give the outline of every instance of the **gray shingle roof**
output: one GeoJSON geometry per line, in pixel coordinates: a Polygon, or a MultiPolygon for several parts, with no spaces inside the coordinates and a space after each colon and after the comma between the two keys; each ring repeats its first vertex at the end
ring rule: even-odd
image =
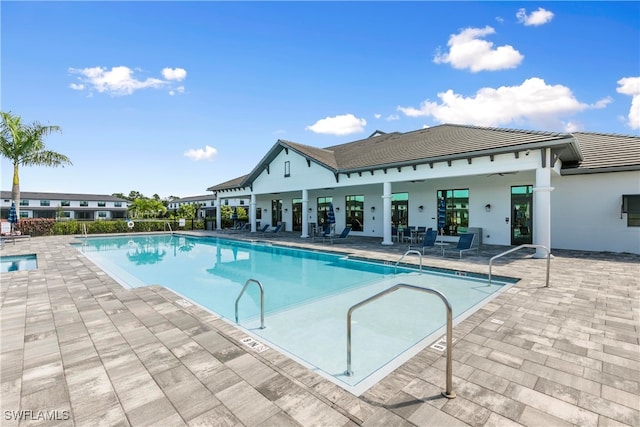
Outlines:
{"type": "Polygon", "coordinates": [[[210,188],[207,190],[228,189],[248,186],[283,149],[292,149],[308,159],[323,166],[337,174],[384,168],[388,166],[412,165],[484,155],[511,152],[542,147],[556,147],[556,153],[563,162],[563,167],[576,173],[584,173],[599,168],[631,168],[640,167],[640,156],[638,148],[640,137],[591,133],[565,133],[446,124],[404,133],[387,133],[376,131],[369,138],[324,148],[319,148],[280,139],[249,174],[210,188]]]}
{"type": "Polygon", "coordinates": [[[591,133],[577,132],[572,134],[577,142],[584,157],[583,161],[578,164],[570,165],[563,169],[563,173],[578,173],[601,172],[624,168],[625,170],[632,169],[640,169],[640,137],[615,134],[591,133]]]}
{"type": "Polygon", "coordinates": [[[170,203],[182,203],[187,202],[206,201],[215,200],[216,198],[215,194],[207,194],[209,195],[204,195],[192,196],[184,197],[172,200],[170,203]]]}
{"type": "Polygon", "coordinates": [[[243,182],[246,178],[249,175],[244,175],[233,179],[216,185],[211,187],[207,188],[207,191],[218,191],[227,189],[231,189],[241,187],[243,182]]]}
{"type": "MultiPolygon", "coordinates": [[[[28,199],[31,200],[63,200],[86,201],[119,201],[128,203],[127,199],[124,199],[109,195],[89,194],[65,193],[39,192],[20,191],[20,198],[24,200],[28,199]]],[[[3,199],[11,199],[11,191],[0,191],[0,197],[3,199]]]]}

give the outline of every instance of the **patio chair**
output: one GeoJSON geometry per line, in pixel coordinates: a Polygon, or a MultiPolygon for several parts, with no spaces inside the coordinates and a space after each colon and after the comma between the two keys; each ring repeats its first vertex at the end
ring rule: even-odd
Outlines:
{"type": "Polygon", "coordinates": [[[352,226],[348,226],[343,229],[343,230],[341,234],[337,236],[330,236],[324,237],[323,235],[323,244],[327,239],[331,241],[330,242],[332,245],[334,242],[334,240],[342,240],[346,239],[352,229],[352,226]]]}
{"type": "Polygon", "coordinates": [[[269,224],[265,224],[259,231],[261,233],[266,233],[270,226],[269,224]]]}
{"type": "Polygon", "coordinates": [[[282,228],[282,224],[278,224],[278,225],[271,229],[264,232],[262,233],[265,235],[274,234],[280,232],[282,228]]]}
{"type": "MultiPolygon", "coordinates": [[[[413,248],[417,249],[421,248],[423,256],[426,248],[427,249],[435,248],[435,242],[439,233],[435,230],[431,230],[431,229],[426,231],[421,245],[414,245],[413,248]]],[[[409,245],[408,249],[411,250],[413,246],[409,245]]]]}
{"type": "Polygon", "coordinates": [[[458,245],[454,248],[446,249],[443,250],[443,254],[448,251],[457,251],[461,260],[462,254],[467,251],[474,250],[478,253],[478,246],[473,246],[475,235],[474,233],[468,233],[466,234],[461,234],[459,237],[458,245]]]}

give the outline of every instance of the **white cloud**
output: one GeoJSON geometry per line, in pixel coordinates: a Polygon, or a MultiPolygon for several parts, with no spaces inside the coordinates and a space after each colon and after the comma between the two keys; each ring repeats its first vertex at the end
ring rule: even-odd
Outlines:
{"type": "Polygon", "coordinates": [[[628,125],[633,129],[640,129],[640,77],[626,77],[621,79],[617,82],[619,86],[616,92],[632,96],[630,111],[628,117],[628,125]]]}
{"type": "Polygon", "coordinates": [[[94,67],[79,69],[73,68],[69,68],[70,73],[79,75],[78,79],[79,83],[73,83],[69,85],[71,89],[80,91],[87,90],[91,92],[96,91],[100,93],[107,93],[116,96],[130,95],[137,90],[152,88],[151,89],[167,88],[172,94],[184,92],[183,86],[182,89],[173,87],[171,80],[181,80],[186,76],[186,72],[182,69],[173,69],[164,68],[163,75],[170,77],[165,80],[151,77],[141,80],[134,76],[135,71],[128,67],[124,66],[116,66],[109,70],[105,67],[94,67]]]}
{"type": "Polygon", "coordinates": [[[485,71],[486,70],[491,71],[514,68],[518,66],[522,61],[524,56],[510,45],[505,45],[494,48],[493,43],[481,39],[496,32],[490,25],[484,28],[468,28],[464,29],[458,34],[451,35],[448,42],[449,52],[444,54],[437,52],[434,58],[434,62],[438,64],[443,63],[448,63],[457,69],[468,69],[473,72],[485,71]]]}
{"type": "Polygon", "coordinates": [[[564,127],[564,131],[568,133],[578,132],[579,131],[583,130],[583,127],[581,123],[575,122],[570,121],[570,122],[565,123],[564,127]]]}
{"type": "Polygon", "coordinates": [[[391,114],[384,120],[389,121],[396,121],[400,119],[399,115],[395,114],[391,114]]]}
{"type": "Polygon", "coordinates": [[[162,73],[163,77],[167,80],[172,80],[181,81],[185,79],[187,74],[186,70],[185,70],[181,68],[173,68],[175,69],[167,68],[163,68],[162,73]]]}
{"type": "Polygon", "coordinates": [[[347,135],[364,131],[364,126],[366,126],[366,120],[357,118],[352,114],[345,114],[332,117],[328,117],[319,120],[311,126],[307,126],[305,129],[315,133],[337,135],[347,135]]]}
{"type": "Polygon", "coordinates": [[[483,88],[477,91],[475,96],[469,97],[454,93],[452,89],[437,94],[441,102],[424,101],[419,108],[409,107],[398,107],[399,111],[410,117],[432,117],[440,123],[447,123],[468,124],[482,126],[504,126],[510,123],[520,124],[525,123],[551,130],[565,128],[562,118],[567,118],[586,109],[601,108],[608,103],[605,99],[591,105],[579,102],[568,87],[561,85],[549,85],[541,78],[532,78],[525,80],[520,86],[503,86],[496,89],[492,88],[483,88]]]}
{"type": "Polygon", "coordinates": [[[526,26],[536,26],[543,25],[551,21],[554,15],[553,13],[542,8],[538,8],[538,10],[533,12],[527,16],[526,9],[520,8],[516,14],[518,21],[526,26]]]}
{"type": "Polygon", "coordinates": [[[374,118],[376,119],[380,119],[382,116],[382,114],[376,113],[375,115],[374,113],[374,118]]]}
{"type": "Polygon", "coordinates": [[[196,149],[190,149],[184,152],[184,156],[196,161],[203,160],[212,160],[217,153],[216,149],[208,145],[206,145],[204,149],[200,148],[196,149]]]}
{"type": "Polygon", "coordinates": [[[183,86],[179,86],[174,89],[176,90],[170,90],[169,93],[172,97],[173,96],[177,94],[181,94],[185,92],[185,87],[183,86]]]}

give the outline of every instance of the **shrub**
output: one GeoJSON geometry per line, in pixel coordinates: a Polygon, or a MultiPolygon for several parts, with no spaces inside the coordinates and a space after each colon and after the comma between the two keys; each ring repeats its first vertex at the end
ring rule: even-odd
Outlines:
{"type": "Polygon", "coordinates": [[[52,230],[55,224],[55,220],[51,218],[28,218],[26,219],[21,219],[17,225],[17,229],[23,234],[27,234],[33,236],[43,236],[52,234],[52,230]]]}

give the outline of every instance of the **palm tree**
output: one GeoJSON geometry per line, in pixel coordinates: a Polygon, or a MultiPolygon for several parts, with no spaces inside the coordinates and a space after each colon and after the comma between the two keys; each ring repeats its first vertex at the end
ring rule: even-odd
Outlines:
{"type": "Polygon", "coordinates": [[[0,154],[11,161],[13,165],[12,198],[16,205],[17,213],[19,217],[20,198],[19,171],[19,166],[45,166],[54,167],[68,165],[72,165],[70,159],[65,155],[45,149],[43,138],[53,132],[60,131],[59,126],[44,126],[37,122],[29,124],[23,124],[20,117],[7,112],[0,112],[2,120],[0,135],[0,154]]]}

